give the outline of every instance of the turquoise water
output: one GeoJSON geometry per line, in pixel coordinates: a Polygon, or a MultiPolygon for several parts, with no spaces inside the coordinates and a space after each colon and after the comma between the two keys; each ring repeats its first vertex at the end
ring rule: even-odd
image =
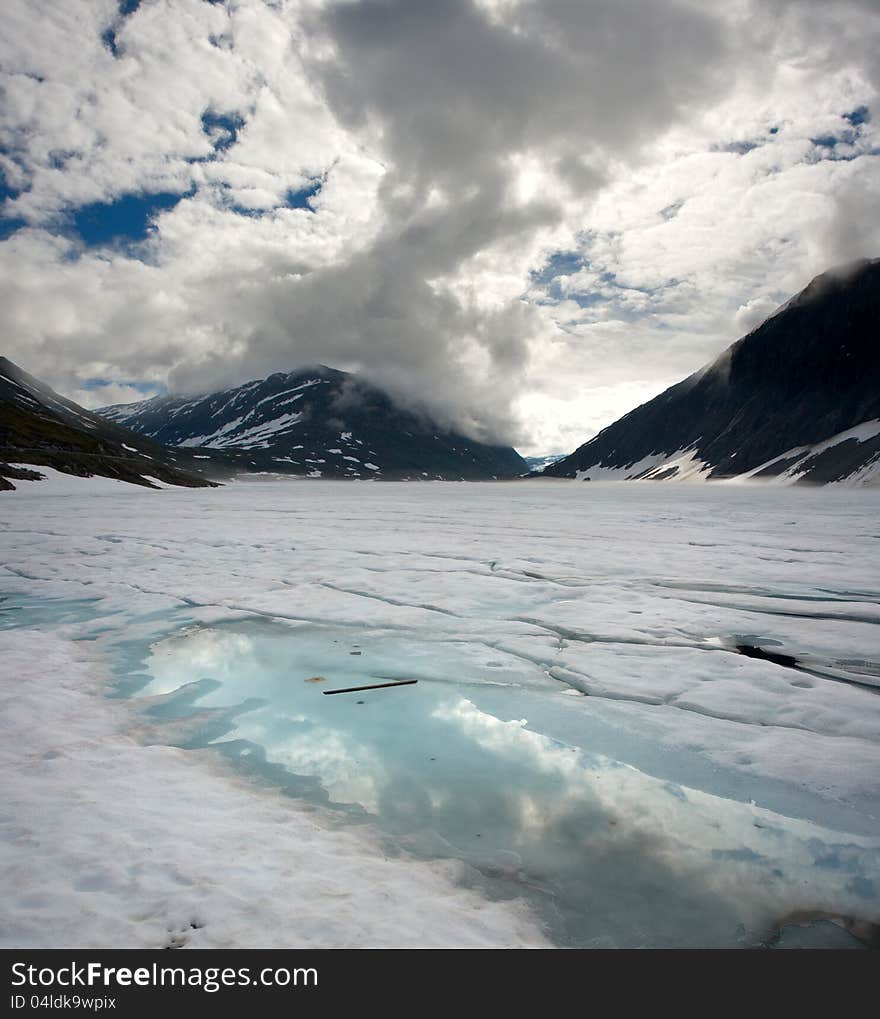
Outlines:
{"type": "MultiPolygon", "coordinates": [[[[816,827],[796,818],[822,815],[823,805],[769,782],[762,791],[763,812],[748,803],[757,782],[720,770],[695,752],[654,746],[603,717],[588,698],[568,692],[552,681],[529,683],[506,661],[469,642],[433,640],[431,636],[247,620],[199,626],[182,613],[109,624],[104,615],[95,631],[78,636],[99,641],[117,668],[116,690],[152,724],[153,740],[190,748],[211,747],[258,784],[270,783],[306,803],[329,808],[330,823],[370,825],[387,853],[462,860],[463,879],[493,898],[525,897],[555,943],[563,946],[746,947],[770,942],[787,915],[799,911],[872,917],[878,913],[877,851],[853,836],[816,827]],[[415,685],[328,696],[324,691],[400,679],[418,679],[415,685]]],[[[48,626],[87,622],[95,604],[12,598],[0,604],[0,625],[48,626]]],[[[853,940],[837,926],[818,923],[811,938],[830,945],[853,940]]]]}
{"type": "Polygon", "coordinates": [[[462,860],[472,868],[472,879],[494,897],[526,896],[560,945],[749,945],[768,939],[768,916],[761,898],[774,885],[780,910],[809,909],[828,898],[834,868],[816,869],[816,859],[840,859],[840,866],[863,874],[863,890],[873,895],[868,854],[842,836],[831,845],[771,814],[758,822],[734,776],[727,777],[734,799],[690,789],[681,779],[711,770],[699,755],[652,749],[596,716],[585,697],[570,695],[553,683],[530,689],[510,681],[502,661],[475,655],[471,645],[405,637],[396,632],[357,635],[342,628],[245,623],[191,629],[154,645],[145,664],[150,679],[137,696],[160,698],[149,709],[157,720],[189,719],[184,746],[212,745],[254,776],[335,808],[343,822],[369,822],[385,836],[386,850],[462,860]],[[328,696],[324,691],[415,677],[417,685],[328,696]]]}
{"type": "Polygon", "coordinates": [[[21,627],[43,628],[87,621],[94,616],[94,607],[99,599],[48,599],[20,593],[13,594],[0,594],[0,630],[21,627]]]}

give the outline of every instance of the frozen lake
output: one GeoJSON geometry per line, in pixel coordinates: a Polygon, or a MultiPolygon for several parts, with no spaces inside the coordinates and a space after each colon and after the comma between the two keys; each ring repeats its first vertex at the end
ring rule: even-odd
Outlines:
{"type": "MultiPolygon", "coordinates": [[[[42,662],[34,650],[51,635],[87,657],[89,674],[108,676],[77,712],[86,712],[101,689],[115,697],[116,725],[131,743],[132,783],[145,781],[147,755],[164,747],[190,786],[208,774],[250,805],[266,804],[283,789],[291,815],[307,816],[322,834],[311,877],[325,879],[340,841],[357,832],[359,852],[389,867],[379,904],[353,907],[346,923],[365,925],[359,943],[464,943],[482,908],[479,943],[682,947],[735,946],[786,943],[858,944],[834,918],[848,918],[857,932],[880,920],[880,492],[565,482],[385,484],[251,480],[216,491],[139,492],[107,484],[99,493],[22,491],[2,502],[0,626],[38,708],[42,662]],[[457,910],[420,936],[403,938],[413,895],[402,891],[406,874],[430,892],[433,914],[455,901],[457,910]],[[413,685],[326,697],[325,690],[415,678],[413,685]],[[386,908],[381,931],[363,914],[386,908]]],[[[303,930],[290,921],[285,934],[228,936],[236,906],[193,893],[206,917],[186,935],[187,943],[351,944],[337,929],[303,930]]],[[[362,893],[356,873],[319,894],[304,881],[289,912],[338,910],[340,896],[362,893]]],[[[20,943],[37,943],[40,914],[22,890],[12,907],[20,943]]],[[[221,854],[192,863],[203,886],[237,880],[221,854]]],[[[69,898],[70,927],[81,917],[107,889],[101,882],[69,898]]],[[[63,815],[62,774],[28,793],[63,815]]],[[[165,785],[167,838],[174,839],[180,785],[165,785]]],[[[162,896],[147,883],[122,894],[135,930],[138,895],[162,896]]],[[[15,856],[23,828],[6,844],[18,887],[28,865],[15,856]]],[[[267,845],[286,852],[291,833],[266,828],[267,845]]],[[[28,839],[52,839],[34,820],[28,839]]],[[[12,713],[7,742],[24,723],[12,713]]],[[[52,820],[56,831],[75,823],[65,815],[52,820]]]]}

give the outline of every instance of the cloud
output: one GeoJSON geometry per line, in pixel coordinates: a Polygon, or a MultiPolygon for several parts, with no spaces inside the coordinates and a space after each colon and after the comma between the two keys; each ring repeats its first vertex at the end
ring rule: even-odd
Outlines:
{"type": "Polygon", "coordinates": [[[10,197],[2,209],[11,234],[0,246],[0,314],[9,356],[71,395],[90,378],[201,390],[316,361],[361,371],[405,401],[481,437],[516,441],[526,452],[566,451],[661,387],[700,366],[830,263],[878,253],[878,5],[866,2],[695,3],[690,0],[437,0],[429,5],[400,0],[205,3],[195,0],[144,0],[124,16],[110,0],[11,0],[0,55],[0,164],[10,197]],[[132,197],[153,213],[142,236],[97,243],[77,231],[77,212],[98,202],[119,205],[132,197]]]}
{"type": "Polygon", "coordinates": [[[734,321],[738,332],[746,335],[767,319],[777,308],[776,302],[766,297],[759,297],[749,301],[736,310],[734,321]]]}
{"type": "Polygon", "coordinates": [[[92,409],[118,404],[130,403],[150,398],[163,393],[163,387],[152,385],[131,384],[100,381],[87,387],[69,393],[69,398],[85,408],[92,409]]]}

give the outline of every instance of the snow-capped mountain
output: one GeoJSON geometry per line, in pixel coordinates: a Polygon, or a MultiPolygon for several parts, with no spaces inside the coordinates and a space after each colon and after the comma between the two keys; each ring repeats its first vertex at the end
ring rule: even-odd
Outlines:
{"type": "Polygon", "coordinates": [[[227,390],[201,396],[164,396],[141,402],[100,409],[102,416],[163,444],[189,449],[195,455],[212,456],[219,450],[242,470],[331,478],[487,479],[513,477],[527,472],[527,463],[511,448],[483,444],[442,428],[416,413],[397,407],[386,394],[351,374],[319,365],[290,373],[279,373],[227,390]]]}
{"type": "Polygon", "coordinates": [[[880,258],[822,274],[756,329],[732,345],[716,361],[615,422],[570,455],[545,469],[543,476],[603,479],[695,480],[740,477],[819,483],[840,482],[855,484],[880,482],[880,258]]]}
{"type": "Polygon", "coordinates": [[[0,490],[15,490],[17,482],[32,482],[44,479],[38,468],[42,467],[81,477],[101,476],[153,488],[158,487],[155,482],[201,488],[212,483],[190,470],[193,465],[188,457],[180,455],[108,421],[64,398],[4,357],[0,357],[0,490]]]}
{"type": "Polygon", "coordinates": [[[524,459],[529,471],[533,473],[538,472],[542,472],[549,466],[564,458],[565,454],[558,454],[539,457],[525,457],[524,459]]]}

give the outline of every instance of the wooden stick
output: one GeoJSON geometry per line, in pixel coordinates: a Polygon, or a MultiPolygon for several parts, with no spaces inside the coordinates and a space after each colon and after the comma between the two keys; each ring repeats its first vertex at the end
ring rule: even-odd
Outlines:
{"type": "Polygon", "coordinates": [[[323,695],[329,695],[356,692],[367,690],[416,684],[418,681],[413,679],[399,681],[361,686],[357,687],[323,691],[323,695]]]}

